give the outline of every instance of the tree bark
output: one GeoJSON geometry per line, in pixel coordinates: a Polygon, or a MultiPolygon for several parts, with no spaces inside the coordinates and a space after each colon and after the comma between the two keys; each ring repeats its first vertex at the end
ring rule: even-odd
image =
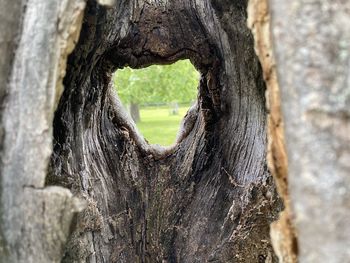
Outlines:
{"type": "Polygon", "coordinates": [[[1,159],[1,235],[1,260],[5,262],[244,262],[278,262],[277,257],[273,251],[269,234],[270,226],[282,208],[273,179],[268,170],[266,156],[266,130],[265,85],[260,64],[254,50],[254,40],[247,26],[247,1],[188,0],[166,1],[142,1],[138,0],[100,1],[103,6],[92,0],[87,1],[80,38],[74,51],[68,59],[63,95],[60,82],[64,74],[66,56],[73,48],[85,1],[28,0],[22,13],[23,23],[10,77],[8,92],[2,121],[5,136],[1,159]],[[201,74],[197,104],[187,113],[176,145],[166,148],[151,146],[139,135],[133,123],[123,109],[113,87],[112,73],[125,66],[139,68],[154,64],[169,64],[184,58],[189,58],[201,74]],[[48,159],[51,153],[52,133],[52,120],[54,111],[53,130],[53,151],[48,169],[48,159]],[[83,207],[78,200],[86,200],[86,210],[74,216],[83,207]],[[61,97],[56,111],[56,100],[61,97]]]}
{"type": "Polygon", "coordinates": [[[246,25],[246,4],[242,2],[188,1],[118,1],[115,7],[107,9],[97,5],[94,1],[88,1],[81,37],[73,54],[69,59],[68,71],[64,82],[66,88],[55,116],[54,127],[55,147],[48,184],[59,184],[72,190],[75,195],[82,196],[88,201],[88,209],[78,217],[76,227],[65,250],[63,262],[277,262],[269,237],[269,226],[281,209],[275,186],[266,166],[266,133],[265,86],[260,66],[254,51],[253,37],[246,25]],[[127,65],[138,68],[157,63],[168,64],[188,57],[201,73],[197,106],[186,118],[182,139],[172,148],[155,148],[147,144],[137,133],[135,128],[121,108],[111,83],[111,76],[114,71],[127,65]]]}
{"type": "Polygon", "coordinates": [[[349,222],[350,214],[350,106],[350,32],[344,25],[350,24],[350,6],[348,1],[312,0],[314,1],[303,0],[289,1],[271,0],[273,38],[275,49],[278,75],[281,88],[283,110],[285,121],[286,138],[289,161],[289,173],[291,198],[294,209],[300,251],[299,262],[329,262],[334,263],[349,262],[350,256],[350,226],[349,222]]]}
{"type": "Polygon", "coordinates": [[[0,70],[1,92],[0,127],[4,135],[1,139],[0,156],[0,178],[1,182],[0,187],[1,200],[0,207],[0,242],[0,262],[59,262],[62,256],[63,248],[68,237],[71,220],[75,213],[83,209],[79,201],[66,189],[59,187],[45,187],[45,179],[50,156],[52,152],[52,124],[55,105],[55,98],[62,89],[60,81],[64,76],[65,62],[69,52],[73,49],[73,42],[77,39],[80,28],[84,5],[84,1],[50,1],[44,0],[12,1],[0,1],[1,28],[0,33],[0,53],[1,57],[0,70]]]}
{"type": "MultiPolygon", "coordinates": [[[[3,149],[4,139],[4,124],[2,120],[3,119],[4,99],[6,95],[8,89],[8,85],[7,85],[13,61],[13,53],[15,49],[16,42],[15,39],[20,27],[20,20],[17,18],[21,16],[21,3],[19,2],[11,3],[5,0],[0,0],[0,19],[3,23],[0,23],[0,58],[1,56],[0,65],[0,154],[1,162],[4,152],[4,147],[3,149]]],[[[6,238],[5,237],[3,219],[3,215],[1,214],[0,222],[0,263],[6,260],[5,256],[8,252],[5,243],[6,238]]],[[[3,179],[2,172],[0,172],[0,195],[2,196],[4,193],[3,179]]],[[[1,163],[0,168],[3,168],[1,163]]]]}
{"type": "Polygon", "coordinates": [[[268,150],[267,159],[269,169],[275,180],[279,194],[283,199],[284,205],[284,210],[279,214],[279,219],[272,224],[270,233],[274,250],[279,258],[279,262],[288,263],[297,263],[298,247],[297,236],[293,220],[293,212],[290,197],[288,173],[288,161],[285,143],[284,123],[281,108],[281,103],[280,88],[277,76],[277,71],[271,34],[271,23],[268,0],[250,0],[248,8],[249,17],[248,24],[252,29],[255,40],[255,48],[261,62],[267,87],[266,95],[267,101],[266,106],[269,112],[267,121],[268,127],[268,150]]]}

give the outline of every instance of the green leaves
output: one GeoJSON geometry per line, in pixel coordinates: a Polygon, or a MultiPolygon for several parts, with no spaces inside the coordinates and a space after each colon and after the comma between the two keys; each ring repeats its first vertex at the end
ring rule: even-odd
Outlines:
{"type": "Polygon", "coordinates": [[[142,69],[135,69],[127,68],[117,71],[114,78],[115,86],[119,96],[124,103],[154,103],[185,102],[189,102],[196,99],[197,93],[197,88],[199,80],[199,74],[189,60],[182,60],[170,65],[155,65],[142,69]]]}

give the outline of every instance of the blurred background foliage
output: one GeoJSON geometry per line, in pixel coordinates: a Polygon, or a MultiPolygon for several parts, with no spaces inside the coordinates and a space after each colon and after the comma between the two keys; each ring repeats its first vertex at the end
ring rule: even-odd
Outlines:
{"type": "Polygon", "coordinates": [[[170,145],[174,142],[180,122],[190,106],[195,102],[197,95],[197,89],[200,75],[189,60],[182,60],[170,65],[153,65],[143,69],[132,69],[128,67],[117,71],[114,76],[114,82],[116,90],[123,104],[130,113],[131,116],[137,124],[138,128],[146,139],[152,144],[170,145]]]}
{"type": "Polygon", "coordinates": [[[184,103],[194,101],[197,95],[197,87],[199,79],[199,74],[189,60],[182,60],[170,65],[153,65],[143,69],[132,69],[128,67],[117,71],[115,74],[115,86],[119,96],[124,104],[136,103],[139,104],[146,104],[169,103],[173,102],[184,103]]]}

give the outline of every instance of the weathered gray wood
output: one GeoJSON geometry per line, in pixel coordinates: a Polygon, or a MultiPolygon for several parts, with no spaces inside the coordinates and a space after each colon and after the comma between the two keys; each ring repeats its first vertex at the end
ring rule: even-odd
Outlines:
{"type": "MultiPolygon", "coordinates": [[[[12,2],[4,0],[0,0],[0,5],[0,58],[1,56],[0,63],[0,159],[2,159],[3,153],[3,149],[4,129],[2,120],[3,110],[3,106],[4,98],[8,89],[8,85],[7,85],[10,73],[12,68],[13,56],[16,43],[16,36],[18,35],[21,15],[21,1],[16,1],[12,2]]],[[[2,218],[0,218],[0,260],[2,263],[1,256],[2,254],[4,258],[5,253],[7,253],[4,243],[5,241],[3,230],[2,218]]],[[[2,176],[0,171],[0,194],[1,196],[3,191],[2,182],[2,176]]]]}
{"type": "Polygon", "coordinates": [[[69,187],[75,194],[85,196],[89,207],[78,217],[76,227],[65,251],[63,262],[271,262],[277,262],[269,237],[269,226],[281,208],[274,183],[266,165],[266,130],[265,87],[261,69],[254,51],[254,41],[246,23],[246,1],[215,1],[205,0],[149,1],[127,0],[117,2],[113,8],[100,6],[89,0],[79,43],[69,60],[64,92],[55,116],[54,125],[55,145],[47,184],[69,187]],[[111,82],[112,73],[117,69],[129,65],[136,68],[156,63],[166,64],[188,57],[202,74],[199,89],[198,104],[184,122],[188,128],[174,148],[150,147],[137,132],[132,121],[123,113],[111,82]]]}
{"type": "Polygon", "coordinates": [[[347,26],[350,22],[350,1],[310,0],[285,1],[271,0],[271,8],[273,21],[272,25],[278,72],[282,94],[282,104],[284,112],[289,163],[289,170],[290,186],[300,245],[300,262],[318,262],[337,263],[350,262],[350,153],[350,32],[347,26]]]}
{"type": "Polygon", "coordinates": [[[2,238],[0,254],[0,262],[59,262],[62,256],[62,250],[68,236],[71,220],[75,212],[80,211],[82,206],[77,198],[73,197],[69,190],[58,187],[45,187],[45,178],[47,174],[49,160],[52,150],[52,123],[56,97],[59,93],[60,81],[63,77],[65,61],[68,54],[72,49],[72,42],[78,35],[85,1],[28,0],[23,10],[19,2],[1,2],[0,6],[9,9],[1,9],[1,16],[8,10],[11,20],[5,20],[9,26],[8,45],[4,50],[1,45],[1,50],[4,54],[5,60],[0,69],[2,85],[6,84],[6,77],[9,82],[2,112],[3,117],[1,121],[4,129],[4,138],[1,150],[1,220],[2,238]],[[16,27],[22,19],[22,27],[18,36],[16,27]],[[16,49],[12,45],[14,35],[18,38],[16,49]],[[12,50],[14,54],[13,66],[8,57],[12,56],[12,50]],[[11,72],[10,76],[5,76],[11,72]]]}
{"type": "MultiPolygon", "coordinates": [[[[16,42],[15,39],[17,34],[19,30],[20,19],[21,15],[21,1],[16,1],[12,2],[4,0],[0,0],[0,18],[2,22],[0,24],[0,54],[1,58],[0,63],[0,82],[1,80],[0,89],[0,101],[2,102],[4,96],[6,92],[6,85],[11,69],[11,65],[13,57],[14,47],[16,42]]],[[[0,130],[0,135],[2,138],[2,133],[0,130]]]]}

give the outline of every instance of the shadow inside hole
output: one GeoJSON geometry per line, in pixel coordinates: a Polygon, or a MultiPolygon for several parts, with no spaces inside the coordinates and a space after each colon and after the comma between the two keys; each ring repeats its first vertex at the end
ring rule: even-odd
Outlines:
{"type": "Polygon", "coordinates": [[[169,65],[154,65],[141,69],[124,68],[116,71],[114,78],[114,86],[121,101],[125,109],[136,124],[138,130],[150,145],[155,144],[165,146],[169,146],[177,143],[182,136],[182,131],[181,122],[188,111],[188,109],[195,106],[198,94],[199,73],[188,59],[186,60],[181,60],[169,65]]]}

